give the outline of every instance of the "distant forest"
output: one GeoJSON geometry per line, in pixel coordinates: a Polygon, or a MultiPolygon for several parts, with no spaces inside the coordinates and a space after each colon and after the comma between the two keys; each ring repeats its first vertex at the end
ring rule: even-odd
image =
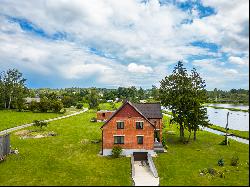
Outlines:
{"type": "MultiPolygon", "coordinates": [[[[45,111],[51,111],[58,112],[64,107],[78,106],[80,109],[84,103],[88,103],[90,108],[94,108],[98,107],[99,103],[110,102],[118,102],[126,99],[133,102],[158,102],[164,98],[160,98],[159,88],[153,85],[150,89],[136,88],[135,86],[127,87],[118,87],[117,89],[99,88],[91,87],[93,88],[81,88],[75,87],[69,88],[53,89],[49,88],[31,89],[27,88],[25,84],[26,79],[23,78],[21,73],[16,69],[9,69],[8,71],[0,73],[0,108],[10,109],[27,110],[44,112],[45,111]],[[39,102],[35,99],[29,99],[32,98],[39,98],[39,102]]],[[[249,90],[241,89],[232,89],[228,91],[224,91],[216,88],[212,91],[206,91],[207,98],[204,101],[211,103],[225,103],[244,104],[249,105],[249,90]]],[[[173,98],[174,99],[178,96],[174,97],[178,93],[172,92],[173,98]]],[[[183,93],[182,89],[178,92],[183,93]]]]}
{"type": "MultiPolygon", "coordinates": [[[[122,99],[128,99],[135,102],[139,102],[141,100],[147,100],[147,102],[154,102],[159,101],[159,92],[158,88],[153,85],[151,89],[147,89],[137,88],[133,86],[128,88],[120,87],[116,89],[98,88],[92,87],[94,88],[78,88],[76,87],[60,89],[43,88],[37,89],[29,89],[28,97],[60,97],[67,96],[72,98],[72,102],[75,103],[82,101],[84,101],[91,91],[91,90],[95,90],[96,93],[101,101],[105,102],[108,100],[116,100],[117,98],[122,99]]],[[[212,103],[224,103],[245,104],[249,104],[249,90],[241,89],[232,89],[228,91],[224,91],[216,88],[212,91],[207,91],[208,101],[212,103]]]]}

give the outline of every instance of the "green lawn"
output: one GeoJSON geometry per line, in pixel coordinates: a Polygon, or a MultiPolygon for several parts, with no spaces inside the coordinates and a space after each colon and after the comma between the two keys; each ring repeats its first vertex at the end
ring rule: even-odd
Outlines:
{"type": "Polygon", "coordinates": [[[168,152],[160,154],[157,158],[154,159],[160,178],[160,185],[183,185],[188,186],[201,185],[199,186],[208,185],[226,185],[230,186],[235,185],[242,185],[249,186],[249,145],[230,140],[230,146],[218,145],[224,138],[224,136],[220,136],[204,131],[199,131],[197,135],[197,142],[192,141],[187,144],[179,143],[179,130],[173,125],[169,126],[169,121],[165,115],[164,118],[164,123],[165,121],[167,131],[171,130],[176,132],[176,135],[167,135],[168,152]],[[199,171],[205,168],[215,168],[225,173],[225,178],[221,178],[218,176],[201,176],[199,171]],[[239,167],[230,166],[231,157],[235,154],[239,155],[240,163],[239,167]],[[225,162],[225,166],[221,167],[217,166],[217,161],[221,158],[223,158],[225,162]]]}
{"type": "MultiPolygon", "coordinates": [[[[124,157],[116,159],[97,155],[101,149],[101,143],[91,143],[91,140],[101,139],[101,132],[100,128],[103,123],[91,123],[90,119],[97,115],[93,109],[87,112],[73,117],[51,122],[43,130],[56,132],[58,136],[38,139],[21,139],[13,132],[11,135],[11,142],[12,148],[18,148],[20,153],[17,155],[9,155],[4,162],[0,162],[0,186],[3,185],[132,185],[131,177],[130,158],[124,157]]],[[[228,185],[249,185],[249,165],[246,163],[249,162],[249,146],[232,140],[230,140],[230,146],[218,145],[225,137],[202,131],[198,132],[196,142],[191,141],[187,144],[183,144],[179,142],[179,133],[177,128],[173,125],[169,126],[169,118],[164,116],[165,132],[170,130],[176,132],[176,135],[167,135],[168,152],[159,154],[154,160],[160,177],[160,185],[228,185]],[[225,173],[225,178],[206,176],[200,176],[199,171],[205,168],[215,168],[225,173]],[[239,155],[240,161],[240,165],[237,167],[230,166],[231,157],[235,154],[239,155]],[[221,158],[225,159],[225,166],[221,167],[217,166],[217,161],[221,158]]],[[[13,112],[12,116],[19,115],[19,112],[13,112]]],[[[30,127],[27,129],[33,129],[36,127],[30,127]]],[[[2,115],[0,119],[3,120],[2,115]]]]}
{"type": "Polygon", "coordinates": [[[13,133],[11,135],[11,144],[13,148],[18,148],[20,153],[17,155],[9,155],[6,160],[0,164],[0,185],[131,185],[130,163],[130,159],[125,157],[115,159],[108,157],[99,156],[98,154],[101,149],[101,143],[94,144],[89,141],[101,138],[101,132],[100,128],[103,123],[91,123],[90,120],[96,114],[92,112],[87,112],[82,114],[72,117],[56,121],[50,123],[46,130],[56,132],[59,136],[36,139],[21,139],[13,133]],[[85,139],[85,143],[80,142],[85,139]]]}
{"type": "Polygon", "coordinates": [[[112,108],[112,103],[100,103],[99,106],[100,110],[114,110],[118,109],[122,104],[122,102],[113,103],[115,104],[115,107],[116,109],[112,108]]]}
{"type": "Polygon", "coordinates": [[[42,113],[24,112],[18,112],[14,110],[0,110],[0,131],[9,128],[18,126],[26,123],[30,123],[34,121],[32,120],[43,120],[60,116],[63,114],[51,113],[42,113]]]}
{"type": "Polygon", "coordinates": [[[54,113],[48,112],[50,113],[45,113],[35,112],[35,113],[30,111],[18,112],[15,110],[0,110],[0,131],[3,130],[21,125],[22,125],[26,123],[30,123],[34,121],[32,120],[44,120],[57,117],[60,116],[71,114],[79,111],[83,109],[70,108],[66,108],[66,112],[64,114],[54,113]]]}

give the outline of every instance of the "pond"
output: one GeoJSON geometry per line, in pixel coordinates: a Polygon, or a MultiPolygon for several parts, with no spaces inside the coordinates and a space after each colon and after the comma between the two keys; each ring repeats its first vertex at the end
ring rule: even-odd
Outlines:
{"type": "MultiPolygon", "coordinates": [[[[227,119],[227,112],[229,112],[229,118],[228,127],[229,129],[245,131],[249,131],[249,113],[247,112],[235,111],[231,111],[227,109],[216,109],[209,107],[205,107],[207,108],[207,112],[208,118],[211,124],[217,125],[223,127],[227,126],[226,125],[227,119]]],[[[170,111],[164,107],[161,108],[164,110],[170,111]]],[[[248,109],[249,106],[244,106],[248,109]]],[[[225,104],[223,104],[223,107],[225,107],[225,104]]]]}
{"type": "Polygon", "coordinates": [[[247,112],[236,111],[232,111],[225,109],[216,109],[209,107],[207,107],[207,112],[208,118],[211,124],[214,124],[223,127],[225,127],[227,122],[227,113],[229,112],[228,128],[230,129],[237,130],[245,131],[249,131],[249,113],[247,112]]]}

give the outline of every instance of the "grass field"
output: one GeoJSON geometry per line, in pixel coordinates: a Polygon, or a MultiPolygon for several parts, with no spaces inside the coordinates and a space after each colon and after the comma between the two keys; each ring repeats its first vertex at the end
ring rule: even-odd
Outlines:
{"type": "Polygon", "coordinates": [[[99,156],[98,154],[101,149],[101,143],[92,143],[89,141],[101,138],[101,132],[100,128],[103,123],[91,123],[90,118],[96,115],[92,112],[87,112],[82,114],[61,120],[50,122],[49,126],[45,128],[48,131],[55,131],[59,136],[36,139],[21,139],[13,133],[11,135],[11,142],[12,148],[18,148],[20,153],[16,155],[9,155],[6,160],[0,164],[0,185],[131,185],[130,163],[130,159],[125,157],[115,159],[108,157],[99,156]]]}
{"type": "MultiPolygon", "coordinates": [[[[179,130],[173,125],[169,126],[169,120],[164,116],[164,121],[166,125],[165,130],[175,131],[176,135],[167,135],[168,153],[163,153],[154,159],[160,178],[160,185],[182,185],[186,186],[201,185],[199,186],[207,185],[226,186],[240,185],[249,186],[249,145],[230,140],[230,146],[218,145],[224,138],[223,136],[219,136],[205,131],[199,131],[197,134],[197,138],[196,142],[192,141],[187,144],[179,143],[179,130]],[[214,168],[221,171],[225,174],[225,178],[221,178],[218,176],[201,176],[199,171],[205,168],[214,168]],[[234,154],[239,155],[240,163],[239,167],[230,166],[231,159],[234,154]],[[220,158],[223,158],[225,162],[225,166],[221,167],[216,164],[220,158]]],[[[187,132],[185,136],[188,136],[187,132]]]]}
{"type": "Polygon", "coordinates": [[[114,103],[115,108],[113,108],[111,103],[101,103],[99,104],[99,108],[102,110],[115,110],[119,108],[122,104],[122,102],[116,102],[118,103],[114,103]]]}
{"type": "Polygon", "coordinates": [[[60,116],[63,114],[51,113],[42,113],[24,112],[17,112],[14,110],[0,110],[0,131],[9,128],[18,126],[26,123],[30,123],[34,120],[43,120],[60,116]]]}
{"type": "MultiPolygon", "coordinates": [[[[91,140],[101,140],[101,132],[100,127],[103,123],[91,123],[90,119],[96,115],[95,110],[89,110],[88,112],[72,117],[52,122],[43,130],[48,131],[53,131],[58,134],[57,136],[38,139],[21,139],[13,132],[11,135],[11,146],[19,150],[19,154],[15,155],[9,155],[4,162],[0,162],[0,185],[132,185],[131,177],[130,158],[124,157],[116,159],[97,155],[101,149],[101,143],[91,143],[91,140]]],[[[183,185],[187,186],[202,185],[249,185],[249,146],[232,140],[229,146],[218,145],[225,137],[202,131],[198,131],[196,143],[192,141],[187,144],[183,144],[179,142],[179,130],[174,126],[169,124],[169,119],[164,115],[164,122],[165,126],[164,131],[174,131],[177,133],[172,135],[167,135],[168,152],[160,154],[154,160],[156,166],[160,177],[160,185],[183,185]],[[200,170],[205,168],[214,168],[223,172],[226,178],[221,178],[217,176],[200,176],[200,170]],[[238,167],[230,166],[230,160],[236,153],[240,159],[240,164],[238,167]],[[217,161],[222,157],[225,162],[225,166],[221,167],[217,166],[217,161]]],[[[36,127],[30,127],[27,129],[33,129],[36,127]]]]}
{"type": "Polygon", "coordinates": [[[15,110],[0,110],[0,131],[3,130],[21,125],[26,123],[30,123],[34,121],[32,120],[44,120],[57,117],[59,116],[71,114],[75,112],[80,111],[80,109],[72,108],[66,108],[66,112],[64,114],[54,113],[36,113],[28,111],[22,112],[18,112],[15,110]]]}

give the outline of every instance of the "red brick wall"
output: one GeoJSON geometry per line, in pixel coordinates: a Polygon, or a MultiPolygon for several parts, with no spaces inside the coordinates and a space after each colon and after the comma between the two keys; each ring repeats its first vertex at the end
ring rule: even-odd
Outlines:
{"type": "Polygon", "coordinates": [[[103,128],[103,149],[110,149],[114,148],[112,147],[118,144],[114,144],[114,135],[125,135],[124,138],[124,144],[120,144],[118,145],[120,146],[125,149],[141,149],[152,150],[154,145],[154,127],[146,120],[134,109],[128,104],[126,104],[121,111],[118,112],[103,128]],[[144,123],[143,128],[142,130],[136,129],[136,121],[143,121],[144,123]],[[116,121],[124,121],[124,129],[117,129],[117,126],[116,121]],[[137,144],[137,136],[135,135],[144,135],[143,142],[143,144],[137,144]],[[126,117],[129,116],[131,117],[126,117]]]}

